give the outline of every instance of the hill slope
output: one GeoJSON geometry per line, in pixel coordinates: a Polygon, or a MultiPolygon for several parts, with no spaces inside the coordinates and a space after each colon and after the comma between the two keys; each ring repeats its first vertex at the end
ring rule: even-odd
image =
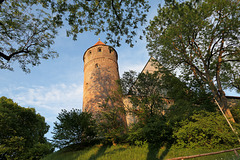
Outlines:
{"type": "MultiPolygon", "coordinates": [[[[63,150],[54,153],[49,155],[42,160],[160,160],[167,159],[182,156],[192,155],[211,152],[217,150],[201,149],[194,150],[186,149],[177,149],[171,148],[169,149],[165,147],[161,147],[149,145],[137,146],[121,145],[113,146],[95,145],[95,146],[87,148],[83,150],[75,151],[71,151],[67,152],[63,150]]],[[[205,160],[203,159],[212,160],[230,160],[237,159],[234,154],[233,152],[231,152],[227,153],[199,158],[195,158],[195,160],[205,160]]]]}

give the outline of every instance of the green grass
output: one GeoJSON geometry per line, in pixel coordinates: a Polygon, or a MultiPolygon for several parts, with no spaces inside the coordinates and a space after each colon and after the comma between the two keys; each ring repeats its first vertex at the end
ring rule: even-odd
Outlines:
{"type": "MultiPolygon", "coordinates": [[[[207,153],[216,151],[220,151],[218,150],[200,149],[195,150],[191,149],[177,149],[173,147],[170,148],[154,146],[149,145],[145,144],[147,145],[139,146],[120,145],[114,146],[98,145],[92,146],[94,147],[89,147],[83,150],[65,152],[67,151],[59,151],[49,155],[42,160],[160,160],[167,159],[182,156],[194,155],[196,154],[207,153]]],[[[237,158],[234,153],[235,152],[227,152],[229,153],[224,153],[216,155],[207,156],[198,158],[194,158],[194,160],[237,160],[237,158]]]]}

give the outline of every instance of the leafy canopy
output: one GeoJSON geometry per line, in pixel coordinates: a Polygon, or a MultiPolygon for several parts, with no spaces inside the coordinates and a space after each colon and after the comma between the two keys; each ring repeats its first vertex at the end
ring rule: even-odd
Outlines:
{"type": "Polygon", "coordinates": [[[61,113],[60,112],[57,118],[58,120],[59,121],[54,123],[54,129],[53,133],[54,145],[59,148],[62,148],[70,145],[90,142],[96,135],[96,129],[95,120],[93,119],[91,114],[86,112],[80,112],[82,111],[77,109],[73,109],[69,111],[63,109],[61,113]]]}
{"type": "Polygon", "coordinates": [[[220,105],[222,107],[226,109],[226,100],[224,90],[222,89],[235,87],[239,89],[240,67],[240,21],[239,17],[240,7],[240,3],[236,0],[231,1],[225,0],[205,0],[197,1],[195,0],[185,1],[181,3],[171,0],[172,1],[167,1],[163,7],[159,6],[158,14],[150,23],[147,34],[148,48],[151,54],[158,58],[166,68],[175,69],[177,68],[181,70],[182,75],[192,76],[202,84],[206,85],[220,105]]]}
{"type": "Polygon", "coordinates": [[[124,72],[124,73],[120,81],[123,91],[127,97],[130,101],[131,105],[126,106],[128,114],[132,116],[131,118],[135,121],[129,128],[129,137],[126,139],[131,143],[141,145],[145,142],[153,143],[157,143],[159,144],[167,141],[171,130],[166,123],[165,119],[163,115],[166,106],[164,102],[165,95],[165,91],[163,90],[162,85],[161,73],[156,71],[157,72],[149,73],[149,72],[137,74],[135,71],[124,72]]]}
{"type": "Polygon", "coordinates": [[[45,118],[40,115],[41,114],[36,114],[35,109],[31,108],[25,108],[20,106],[12,101],[12,100],[5,97],[0,97],[0,131],[1,129],[0,136],[0,159],[31,159],[31,158],[35,159],[39,159],[43,156],[51,152],[52,152],[51,145],[49,144],[44,136],[48,132],[49,126],[45,122],[45,118]]]}
{"type": "Polygon", "coordinates": [[[174,103],[170,105],[165,115],[167,120],[172,126],[175,129],[182,126],[180,126],[180,122],[190,118],[191,116],[197,112],[203,111],[212,112],[216,112],[217,108],[216,104],[212,101],[212,96],[210,91],[208,91],[200,85],[199,84],[195,79],[185,79],[184,77],[178,78],[173,74],[168,71],[164,71],[162,77],[161,76],[162,84],[162,88],[167,91],[166,96],[174,101],[174,103]]]}
{"type": "Polygon", "coordinates": [[[51,49],[51,45],[54,43],[54,39],[57,32],[55,27],[53,23],[52,15],[46,10],[48,5],[48,1],[36,1],[24,0],[17,1],[11,0],[9,1],[7,0],[0,3],[0,48],[0,69],[6,69],[13,70],[13,66],[12,66],[15,61],[19,63],[21,69],[26,72],[30,72],[28,65],[36,66],[40,64],[40,60],[43,59],[55,58],[57,56],[56,52],[51,49]]]}
{"type": "Polygon", "coordinates": [[[142,26],[146,21],[146,13],[150,7],[147,0],[126,0],[122,1],[108,0],[88,0],[90,1],[82,0],[75,0],[71,2],[67,2],[66,0],[60,0],[53,4],[53,12],[56,13],[55,19],[58,25],[63,25],[63,17],[66,16],[66,19],[71,28],[70,30],[67,30],[67,34],[73,36],[73,40],[77,38],[77,34],[86,31],[93,31],[97,35],[101,32],[105,32],[107,36],[106,38],[110,43],[114,43],[115,45],[120,46],[120,42],[122,38],[122,36],[126,36],[125,42],[132,46],[134,41],[134,37],[137,33],[137,27],[138,29],[140,24],[142,26]]]}
{"type": "Polygon", "coordinates": [[[22,70],[28,73],[30,72],[29,65],[35,66],[40,64],[42,59],[56,58],[58,55],[52,48],[57,32],[58,27],[65,27],[64,24],[69,24],[66,28],[67,36],[72,36],[75,41],[78,34],[88,31],[92,31],[97,35],[102,32],[105,32],[107,36],[106,40],[115,45],[120,46],[120,42],[124,36],[125,42],[132,46],[135,41],[134,37],[136,36],[138,28],[146,22],[146,13],[149,8],[148,2],[145,0],[126,0],[122,1],[108,0],[75,0],[71,1],[63,0],[17,0],[0,0],[0,68],[3,69],[13,70],[13,63],[18,62],[22,70]]]}

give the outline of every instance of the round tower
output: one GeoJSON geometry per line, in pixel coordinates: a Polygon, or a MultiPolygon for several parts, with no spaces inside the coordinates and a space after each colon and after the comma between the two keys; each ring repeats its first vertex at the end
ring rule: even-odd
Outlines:
{"type": "Polygon", "coordinates": [[[105,44],[99,40],[96,44],[86,50],[83,57],[84,65],[84,74],[83,97],[83,112],[91,112],[94,116],[100,111],[102,106],[106,105],[111,105],[113,106],[115,102],[112,102],[110,98],[118,88],[117,80],[119,80],[118,62],[117,64],[118,57],[117,53],[115,49],[105,44]]]}

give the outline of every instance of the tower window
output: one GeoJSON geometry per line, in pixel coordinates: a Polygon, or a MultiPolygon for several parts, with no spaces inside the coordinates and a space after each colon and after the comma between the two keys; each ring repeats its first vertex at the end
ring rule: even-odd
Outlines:
{"type": "Polygon", "coordinates": [[[89,54],[91,54],[92,53],[90,49],[89,54]]]}
{"type": "Polygon", "coordinates": [[[97,62],[95,65],[95,68],[98,68],[99,66],[97,62]]]}
{"type": "Polygon", "coordinates": [[[101,52],[102,50],[102,48],[98,48],[98,52],[101,52]]]}

